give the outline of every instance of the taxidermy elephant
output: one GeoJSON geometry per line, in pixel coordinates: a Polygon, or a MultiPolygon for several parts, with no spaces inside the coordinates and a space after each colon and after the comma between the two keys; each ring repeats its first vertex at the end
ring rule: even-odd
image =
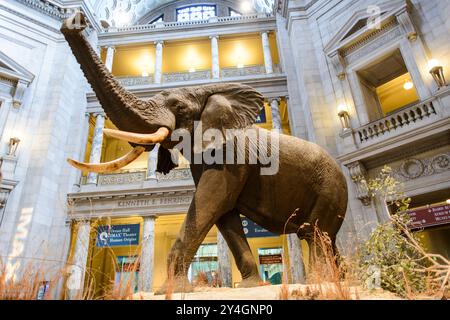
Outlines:
{"type": "Polygon", "coordinates": [[[169,150],[176,145],[172,133],[183,128],[193,139],[197,132],[196,121],[201,121],[202,128],[200,134],[210,129],[216,129],[224,135],[220,144],[201,143],[199,148],[189,151],[183,150],[185,156],[193,156],[207,152],[214,156],[215,152],[223,151],[225,145],[252,130],[256,133],[256,142],[245,142],[245,160],[250,159],[252,146],[257,145],[257,153],[261,152],[258,142],[265,139],[270,146],[277,145],[271,152],[278,153],[276,171],[269,174],[262,174],[262,170],[267,167],[259,153],[256,163],[221,163],[191,162],[190,167],[196,187],[196,191],[182,227],[168,258],[168,272],[175,277],[174,290],[188,289],[186,282],[188,268],[197,250],[211,228],[216,225],[225,239],[234,257],[243,279],[241,287],[254,286],[261,282],[257,266],[242,228],[240,215],[244,215],[256,223],[274,233],[295,233],[313,247],[313,226],[317,225],[320,230],[327,233],[334,244],[346,212],[347,202],[347,188],[345,179],[337,163],[319,146],[297,138],[268,131],[254,126],[256,118],[263,106],[263,96],[249,86],[238,84],[220,84],[165,90],[148,100],[141,100],[123,88],[107,70],[82,33],[87,24],[82,14],[78,13],[65,21],[61,29],[85,75],[107,115],[119,130],[103,129],[106,135],[130,142],[134,148],[126,155],[112,162],[95,164],[82,163],[69,159],[70,163],[81,170],[95,172],[109,172],[119,169],[136,159],[142,152],[152,150],[155,144],[160,143],[157,171],[165,174],[175,167],[169,150]],[[242,129],[231,140],[228,136],[227,129],[242,129]]]}

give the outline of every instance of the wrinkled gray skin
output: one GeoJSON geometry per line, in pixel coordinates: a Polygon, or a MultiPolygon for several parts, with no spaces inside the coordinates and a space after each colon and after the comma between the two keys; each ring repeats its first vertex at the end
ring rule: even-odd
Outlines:
{"type": "MultiPolygon", "coordinates": [[[[170,284],[175,291],[191,289],[186,276],[188,268],[198,248],[211,228],[216,225],[225,239],[234,257],[243,279],[241,287],[255,286],[261,281],[257,266],[242,228],[240,213],[273,233],[296,233],[302,239],[306,239],[312,248],[312,226],[317,224],[321,231],[327,232],[334,244],[345,215],[347,203],[347,187],[343,174],[334,160],[319,146],[291,136],[279,135],[279,171],[275,175],[265,176],[260,174],[260,165],[242,165],[232,164],[218,165],[192,164],[191,169],[196,187],[196,192],[178,236],[168,258],[168,273],[174,272],[174,284],[170,284]],[[291,216],[298,209],[298,214],[291,216]]],[[[204,129],[250,128],[264,104],[262,95],[250,87],[239,84],[222,84],[166,90],[146,101],[141,100],[121,87],[104,66],[81,33],[85,26],[84,17],[80,14],[75,24],[73,18],[66,20],[61,29],[84,73],[96,94],[107,115],[120,130],[142,133],[152,133],[162,126],[172,130],[184,128],[193,133],[195,121],[202,120],[204,129]]],[[[168,150],[176,144],[169,139],[161,144],[158,156],[158,172],[168,173],[174,166],[168,150]]],[[[257,129],[260,134],[268,134],[267,130],[257,129]]],[[[144,146],[150,151],[154,146],[144,146]]],[[[166,285],[158,292],[164,293],[166,285]]]]}

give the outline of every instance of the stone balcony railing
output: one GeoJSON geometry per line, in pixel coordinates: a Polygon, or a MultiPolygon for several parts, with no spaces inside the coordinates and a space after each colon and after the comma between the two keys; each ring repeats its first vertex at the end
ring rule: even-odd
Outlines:
{"type": "MultiPolygon", "coordinates": [[[[147,179],[147,172],[144,168],[140,170],[126,171],[117,173],[109,174],[102,174],[98,175],[97,186],[118,186],[129,185],[143,182],[144,181],[152,179],[147,179]]],[[[192,176],[189,168],[180,168],[172,170],[169,174],[165,175],[158,173],[155,180],[158,182],[176,181],[185,180],[192,180],[192,176]]],[[[82,179],[82,185],[86,185],[86,179],[84,176],[82,179]]]]}
{"type": "Polygon", "coordinates": [[[201,80],[210,79],[211,77],[211,71],[209,70],[203,70],[199,71],[191,72],[187,72],[167,73],[163,74],[163,83],[176,82],[190,81],[201,80]]]}
{"type": "Polygon", "coordinates": [[[257,19],[265,19],[274,17],[269,14],[264,14],[260,13],[258,14],[254,14],[238,16],[212,17],[208,19],[202,20],[191,21],[171,22],[158,22],[153,24],[139,25],[119,27],[109,27],[108,29],[104,29],[104,33],[121,32],[131,32],[156,31],[162,29],[172,29],[185,28],[187,27],[211,24],[232,23],[239,23],[253,21],[257,19]]]}
{"type": "Polygon", "coordinates": [[[150,76],[140,77],[116,77],[116,78],[121,85],[124,86],[131,86],[146,85],[153,84],[154,82],[153,75],[148,75],[150,76]]]}
{"type": "Polygon", "coordinates": [[[383,118],[363,126],[353,131],[358,144],[366,144],[379,138],[384,137],[389,137],[409,127],[416,126],[423,124],[424,125],[436,118],[439,118],[437,110],[438,101],[435,99],[431,99],[431,100],[412,105],[397,111],[383,118]]]}
{"type": "MultiPolygon", "coordinates": [[[[200,71],[188,72],[164,73],[162,76],[162,83],[171,83],[191,81],[198,81],[212,79],[212,74],[211,70],[198,70],[200,71]]],[[[265,65],[249,65],[241,68],[235,67],[222,68],[220,72],[221,78],[243,77],[248,76],[258,76],[266,74],[265,65]]],[[[117,77],[117,79],[123,86],[128,87],[147,85],[151,85],[154,84],[153,74],[145,77],[117,77]]],[[[276,63],[273,67],[273,74],[281,74],[281,67],[276,63]]]]}

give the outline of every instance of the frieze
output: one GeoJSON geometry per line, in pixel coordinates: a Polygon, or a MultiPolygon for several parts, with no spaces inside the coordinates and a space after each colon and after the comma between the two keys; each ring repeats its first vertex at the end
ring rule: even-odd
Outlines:
{"type": "Polygon", "coordinates": [[[129,200],[125,199],[117,201],[117,208],[135,208],[146,207],[166,205],[173,205],[188,204],[192,201],[192,196],[184,195],[186,196],[169,196],[156,198],[144,199],[131,199],[129,200]]]}
{"type": "Polygon", "coordinates": [[[98,181],[98,185],[119,185],[130,184],[144,181],[146,177],[146,171],[140,171],[138,172],[125,173],[117,174],[99,175],[98,181]]]}
{"type": "Polygon", "coordinates": [[[402,162],[398,167],[394,168],[394,175],[399,181],[404,182],[420,178],[434,175],[442,173],[450,170],[450,152],[423,159],[410,158],[402,162]]]}
{"type": "Polygon", "coordinates": [[[383,32],[376,34],[376,38],[371,37],[366,39],[362,42],[357,45],[359,46],[352,47],[342,52],[348,64],[350,64],[362,57],[368,55],[376,49],[384,45],[394,39],[401,37],[402,33],[400,28],[397,24],[394,28],[388,29],[383,32]]]}

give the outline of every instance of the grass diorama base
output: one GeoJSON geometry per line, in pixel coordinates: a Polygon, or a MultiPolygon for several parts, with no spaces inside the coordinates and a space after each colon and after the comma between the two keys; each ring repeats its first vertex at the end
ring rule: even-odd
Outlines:
{"type": "MultiPolygon", "coordinates": [[[[196,287],[193,292],[185,293],[172,293],[170,299],[173,300],[287,300],[309,300],[322,299],[324,298],[314,297],[314,292],[320,290],[318,285],[288,284],[290,285],[268,285],[249,288],[224,288],[196,287]]],[[[358,286],[350,287],[350,300],[400,300],[404,298],[387,291],[382,289],[368,290],[358,286]]],[[[167,299],[166,295],[156,295],[153,293],[140,292],[133,295],[132,299],[153,300],[163,300],[167,299]]],[[[334,295],[334,286],[331,284],[321,284],[323,296],[329,295],[331,300],[334,295]],[[327,290],[331,292],[326,293],[327,290]]]]}

